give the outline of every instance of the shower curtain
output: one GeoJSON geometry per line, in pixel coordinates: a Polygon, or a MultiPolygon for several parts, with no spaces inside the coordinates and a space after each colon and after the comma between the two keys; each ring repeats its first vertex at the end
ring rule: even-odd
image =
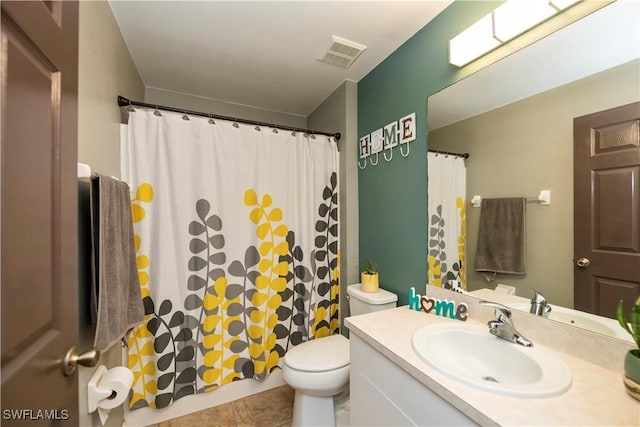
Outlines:
{"type": "Polygon", "coordinates": [[[262,380],[275,368],[281,366],[285,352],[302,341],[339,333],[338,200],[337,187],[338,155],[336,142],[326,137],[171,113],[137,109],[129,114],[128,133],[122,144],[122,178],[131,185],[136,251],[146,322],[132,333],[129,343],[128,365],[135,375],[129,404],[133,410],[141,407],[164,408],[183,396],[209,391],[233,381],[249,378],[262,380]]]}
{"type": "Polygon", "coordinates": [[[428,152],[428,161],[428,283],[435,286],[450,288],[460,287],[466,290],[466,259],[465,255],[466,233],[466,171],[464,159],[456,156],[428,152]]]}

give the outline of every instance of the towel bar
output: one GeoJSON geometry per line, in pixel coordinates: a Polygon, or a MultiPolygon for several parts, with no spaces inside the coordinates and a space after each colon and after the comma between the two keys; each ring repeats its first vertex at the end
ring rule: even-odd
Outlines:
{"type": "Polygon", "coordinates": [[[90,178],[91,176],[91,167],[86,164],[77,162],[77,177],[80,178],[90,178]]]}
{"type": "MultiPolygon", "coordinates": [[[[527,198],[526,201],[529,202],[535,202],[541,205],[546,206],[550,205],[551,197],[551,190],[541,190],[538,196],[534,198],[527,198]]],[[[474,195],[471,199],[471,203],[473,207],[480,207],[481,205],[482,197],[479,195],[474,195]]]]}

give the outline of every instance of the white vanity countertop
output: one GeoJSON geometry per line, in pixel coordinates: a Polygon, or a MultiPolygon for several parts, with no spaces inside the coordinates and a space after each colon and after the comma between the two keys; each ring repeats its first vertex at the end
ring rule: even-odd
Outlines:
{"type": "MultiPolygon", "coordinates": [[[[406,306],[347,318],[346,324],[350,330],[434,392],[443,398],[480,425],[533,426],[640,426],[640,403],[625,393],[622,378],[622,366],[619,371],[606,369],[571,355],[552,349],[571,369],[573,377],[571,388],[562,395],[546,398],[519,398],[506,396],[480,390],[466,385],[437,371],[421,359],[413,349],[411,342],[414,332],[423,326],[443,322],[461,322],[413,310],[406,306]]],[[[469,319],[469,323],[479,323],[469,319]]]]}

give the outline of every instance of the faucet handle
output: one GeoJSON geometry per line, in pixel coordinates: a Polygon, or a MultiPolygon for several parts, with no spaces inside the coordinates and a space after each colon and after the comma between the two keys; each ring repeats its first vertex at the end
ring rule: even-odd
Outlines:
{"type": "Polygon", "coordinates": [[[539,292],[534,289],[529,289],[535,294],[531,300],[531,304],[530,313],[541,316],[547,317],[551,311],[551,307],[542,293],[539,292]]]}
{"type": "Polygon", "coordinates": [[[511,309],[508,307],[502,304],[490,301],[482,300],[478,302],[480,303],[479,304],[487,306],[493,307],[496,309],[496,313],[499,313],[498,312],[506,318],[511,320],[511,309]]]}
{"type": "Polygon", "coordinates": [[[536,290],[534,289],[530,289],[534,294],[534,295],[531,300],[532,303],[542,303],[546,304],[548,302],[547,301],[544,295],[536,290]]]}

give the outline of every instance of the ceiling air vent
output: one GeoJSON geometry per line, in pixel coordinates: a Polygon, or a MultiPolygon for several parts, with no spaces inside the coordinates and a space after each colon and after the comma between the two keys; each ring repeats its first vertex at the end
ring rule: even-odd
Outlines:
{"type": "Polygon", "coordinates": [[[320,61],[343,68],[349,68],[352,64],[366,48],[366,46],[360,44],[337,36],[332,36],[333,42],[324,56],[320,61]]]}

